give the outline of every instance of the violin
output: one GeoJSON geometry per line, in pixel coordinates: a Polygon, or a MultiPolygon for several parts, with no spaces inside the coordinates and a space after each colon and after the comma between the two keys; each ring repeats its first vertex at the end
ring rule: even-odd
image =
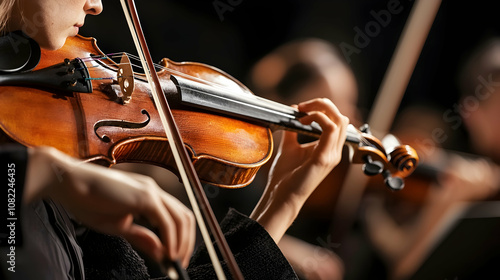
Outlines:
{"type": "MultiPolygon", "coordinates": [[[[40,62],[32,72],[4,75],[0,76],[0,128],[14,140],[26,146],[53,146],[74,157],[108,166],[123,162],[140,162],[159,165],[175,172],[175,164],[169,154],[169,148],[144,75],[133,72],[128,55],[118,54],[113,56],[125,57],[126,63],[117,63],[99,49],[94,38],[69,37],[64,47],[56,51],[42,50],[40,62]],[[22,113],[16,108],[26,108],[22,113]]],[[[287,129],[318,138],[322,129],[318,126],[301,124],[298,120],[302,115],[294,108],[255,96],[247,87],[223,71],[202,63],[186,62],[178,63],[164,58],[157,67],[163,91],[167,98],[187,149],[201,181],[222,187],[235,188],[246,186],[251,182],[259,168],[269,160],[273,149],[272,130],[287,129]]],[[[411,174],[418,164],[418,155],[409,145],[392,146],[387,151],[382,142],[370,134],[367,125],[359,130],[349,124],[346,143],[353,148],[350,157],[352,163],[363,163],[366,174],[371,175],[381,174],[389,181],[399,181],[411,174]]],[[[394,190],[403,187],[395,184],[394,190]]]]}
{"type": "MultiPolygon", "coordinates": [[[[40,62],[33,71],[0,75],[0,127],[11,139],[26,146],[52,146],[71,156],[103,165],[109,166],[122,162],[141,162],[158,165],[178,173],[157,105],[153,101],[152,90],[144,75],[133,71],[129,56],[124,54],[105,55],[97,46],[94,38],[77,37],[68,39],[64,47],[57,51],[42,51],[40,62]],[[120,63],[115,62],[111,57],[120,57],[120,63]]],[[[270,101],[253,95],[250,90],[234,78],[220,70],[205,64],[190,62],[178,63],[164,58],[156,68],[156,73],[160,79],[162,92],[168,101],[183,140],[183,144],[201,181],[223,187],[234,188],[246,186],[251,182],[259,168],[270,159],[273,148],[272,132],[279,129],[286,129],[318,138],[322,129],[316,125],[303,125],[297,120],[304,115],[292,107],[270,101]]],[[[368,127],[357,129],[350,125],[345,142],[350,148],[350,162],[361,163],[367,176],[381,174],[388,186],[393,189],[402,189],[403,179],[411,174],[417,165],[418,156],[411,146],[401,145],[387,147],[369,133],[368,127]]]]}

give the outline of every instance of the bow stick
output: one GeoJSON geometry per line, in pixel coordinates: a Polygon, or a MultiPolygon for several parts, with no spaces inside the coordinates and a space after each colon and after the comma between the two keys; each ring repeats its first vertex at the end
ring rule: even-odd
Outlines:
{"type": "Polygon", "coordinates": [[[137,50],[138,51],[145,74],[151,87],[152,95],[163,125],[169,143],[178,168],[179,173],[185,188],[197,222],[203,237],[208,252],[214,267],[218,279],[226,279],[209,234],[204,221],[205,217],[216,242],[223,256],[234,279],[243,279],[243,275],[238,267],[210,206],[189,156],[186,150],[167,101],[162,89],[149,52],[140,23],[136,9],[134,0],[127,0],[128,7],[124,0],[121,0],[122,7],[137,50]]]}

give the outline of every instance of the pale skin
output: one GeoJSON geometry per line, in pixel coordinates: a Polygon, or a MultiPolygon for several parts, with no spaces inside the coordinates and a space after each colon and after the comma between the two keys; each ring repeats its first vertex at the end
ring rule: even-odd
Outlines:
{"type": "MultiPolygon", "coordinates": [[[[359,119],[356,107],[357,93],[357,87],[355,78],[349,67],[345,65],[329,43],[325,41],[312,38],[287,43],[260,59],[253,67],[251,73],[251,80],[257,94],[263,94],[265,98],[285,104],[295,104],[305,100],[324,97],[334,101],[335,105],[342,110],[343,114],[349,117],[352,123],[359,119]],[[311,72],[316,71],[316,77],[303,84],[290,95],[279,94],[278,85],[290,68],[299,65],[303,62],[311,67],[311,72]]],[[[303,276],[310,280],[330,279],[343,279],[343,263],[341,259],[328,249],[309,244],[300,239],[284,235],[279,244],[280,249],[299,276],[303,276]]],[[[324,213],[328,212],[324,206],[333,202],[335,181],[339,179],[334,170],[323,181],[313,195],[312,199],[304,207],[311,211],[311,207],[315,208],[324,213]],[[318,196],[323,196],[324,200],[318,203],[318,196]]]]}
{"type": "MultiPolygon", "coordinates": [[[[77,220],[88,226],[104,233],[123,236],[135,247],[143,251],[159,262],[164,258],[179,260],[186,267],[193,251],[195,240],[195,227],[193,215],[190,210],[175,198],[164,191],[149,177],[109,169],[75,160],[52,148],[29,148],[29,161],[24,196],[24,203],[29,203],[42,198],[50,198],[62,204],[77,220]],[[134,217],[146,218],[152,226],[158,229],[159,237],[149,229],[134,223],[134,217]]],[[[339,163],[344,142],[348,118],[343,116],[332,102],[326,99],[315,99],[298,105],[299,110],[309,114],[300,120],[307,124],[315,121],[321,126],[324,132],[319,141],[305,145],[297,145],[293,133],[286,133],[280,149],[280,155],[274,163],[266,191],[251,216],[265,228],[273,239],[278,242],[293,221],[306,199],[327,174],[339,163]]],[[[19,0],[19,6],[15,4],[7,25],[8,31],[23,29],[29,30],[33,28],[37,31],[30,35],[45,49],[58,49],[63,45],[67,37],[76,35],[79,26],[83,24],[86,15],[98,15],[102,10],[101,0],[30,0],[28,5],[26,0],[19,0]],[[60,9],[65,11],[61,17],[60,9]]]]}
{"type": "Polygon", "coordinates": [[[29,203],[41,198],[50,198],[62,204],[78,221],[103,233],[122,236],[130,242],[133,246],[146,253],[155,260],[159,262],[165,257],[180,261],[186,267],[194,247],[195,237],[195,223],[193,213],[174,197],[165,192],[150,177],[110,169],[91,164],[83,163],[64,154],[53,148],[45,147],[29,148],[29,161],[27,169],[27,180],[25,185],[24,202],[29,203]],[[134,217],[143,217],[159,231],[159,237],[149,229],[134,223],[134,217]]]}
{"type": "Polygon", "coordinates": [[[79,29],[84,23],[86,15],[98,15],[103,9],[101,0],[66,0],[62,1],[54,0],[18,0],[15,4],[8,22],[7,27],[7,31],[22,30],[36,41],[43,49],[56,50],[63,46],[67,37],[74,36],[77,34],[79,29]]]}
{"type": "Polygon", "coordinates": [[[295,133],[285,132],[277,155],[270,172],[267,186],[264,193],[250,217],[262,224],[277,243],[294,220],[306,200],[314,190],[340,161],[346,134],[346,129],[349,119],[341,114],[336,106],[329,99],[320,98],[298,104],[298,109],[309,114],[301,119],[301,123],[308,124],[315,121],[322,127],[323,133],[318,141],[301,145],[296,142],[295,133]]]}

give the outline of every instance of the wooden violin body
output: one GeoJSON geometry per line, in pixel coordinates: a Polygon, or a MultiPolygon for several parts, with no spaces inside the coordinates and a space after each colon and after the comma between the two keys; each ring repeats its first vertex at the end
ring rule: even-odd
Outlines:
{"type": "MultiPolygon", "coordinates": [[[[102,53],[97,46],[95,39],[79,37],[68,38],[64,47],[57,51],[42,51],[40,64],[30,73],[0,77],[0,128],[13,140],[26,146],[52,146],[71,156],[108,166],[123,162],[142,162],[158,165],[176,172],[176,165],[148,84],[144,75],[133,73],[130,62],[118,64],[102,53]]],[[[233,188],[246,186],[252,181],[260,167],[271,158],[273,146],[272,129],[287,129],[315,137],[321,136],[321,127],[312,125],[302,125],[298,119],[303,115],[294,108],[254,96],[245,86],[229,75],[213,67],[199,63],[188,62],[178,63],[163,58],[157,74],[185,146],[201,181],[223,187],[233,188]]],[[[346,141],[351,150],[349,162],[363,164],[366,175],[382,174],[387,185],[393,189],[401,189],[404,185],[402,179],[410,175],[417,165],[418,157],[413,148],[405,145],[392,147],[388,153],[382,143],[367,131],[361,132],[349,124],[346,141]]]]}
{"type": "MultiPolygon", "coordinates": [[[[14,140],[26,146],[52,146],[71,156],[109,166],[121,162],[145,162],[161,166],[175,171],[175,164],[170,152],[166,137],[150,93],[149,87],[143,76],[136,74],[134,92],[130,102],[123,104],[115,94],[113,88],[117,86],[116,79],[100,79],[92,80],[92,93],[73,92],[35,87],[0,86],[0,126],[5,133],[14,140]]],[[[259,167],[269,159],[272,153],[272,135],[268,128],[203,110],[185,106],[177,102],[178,88],[170,79],[170,74],[164,69],[158,72],[163,89],[171,103],[173,115],[179,127],[185,146],[191,155],[195,167],[202,181],[225,187],[241,187],[251,182],[259,167]]],[[[61,63],[67,58],[98,56],[103,55],[97,47],[95,39],[79,37],[68,38],[64,47],[57,51],[42,51],[42,60],[35,70],[61,63]]],[[[207,81],[215,82],[222,87],[237,88],[241,91],[248,91],[243,85],[228,75],[212,67],[198,63],[177,63],[164,59],[162,63],[164,67],[207,81]]],[[[119,65],[108,59],[86,61],[89,73],[93,77],[116,77],[119,65]]]]}

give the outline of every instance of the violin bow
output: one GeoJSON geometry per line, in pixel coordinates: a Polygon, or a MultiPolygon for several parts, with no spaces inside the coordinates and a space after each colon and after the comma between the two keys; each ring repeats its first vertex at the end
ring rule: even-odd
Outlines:
{"type": "Polygon", "coordinates": [[[153,98],[156,106],[176,163],[182,181],[184,185],[198,225],[218,279],[226,279],[225,275],[212,243],[209,233],[204,221],[205,218],[224,259],[227,264],[231,274],[234,279],[244,279],[242,274],[228,245],[212,210],[190,158],[183,144],[182,139],[163,91],[148,49],[138,16],[136,9],[134,0],[120,0],[130,30],[146,76],[151,88],[153,98]]]}
{"type": "MultiPolygon", "coordinates": [[[[390,128],[421,52],[438,10],[441,4],[441,0],[420,0],[415,2],[414,6],[409,16],[388,67],[376,97],[374,106],[369,115],[368,122],[373,131],[374,135],[378,136],[387,134],[390,128]]],[[[334,242],[340,242],[352,225],[356,211],[368,180],[366,176],[360,176],[357,169],[349,168],[346,178],[343,185],[348,187],[342,187],[335,210],[333,214],[333,221],[330,230],[332,234],[334,242]]]]}

